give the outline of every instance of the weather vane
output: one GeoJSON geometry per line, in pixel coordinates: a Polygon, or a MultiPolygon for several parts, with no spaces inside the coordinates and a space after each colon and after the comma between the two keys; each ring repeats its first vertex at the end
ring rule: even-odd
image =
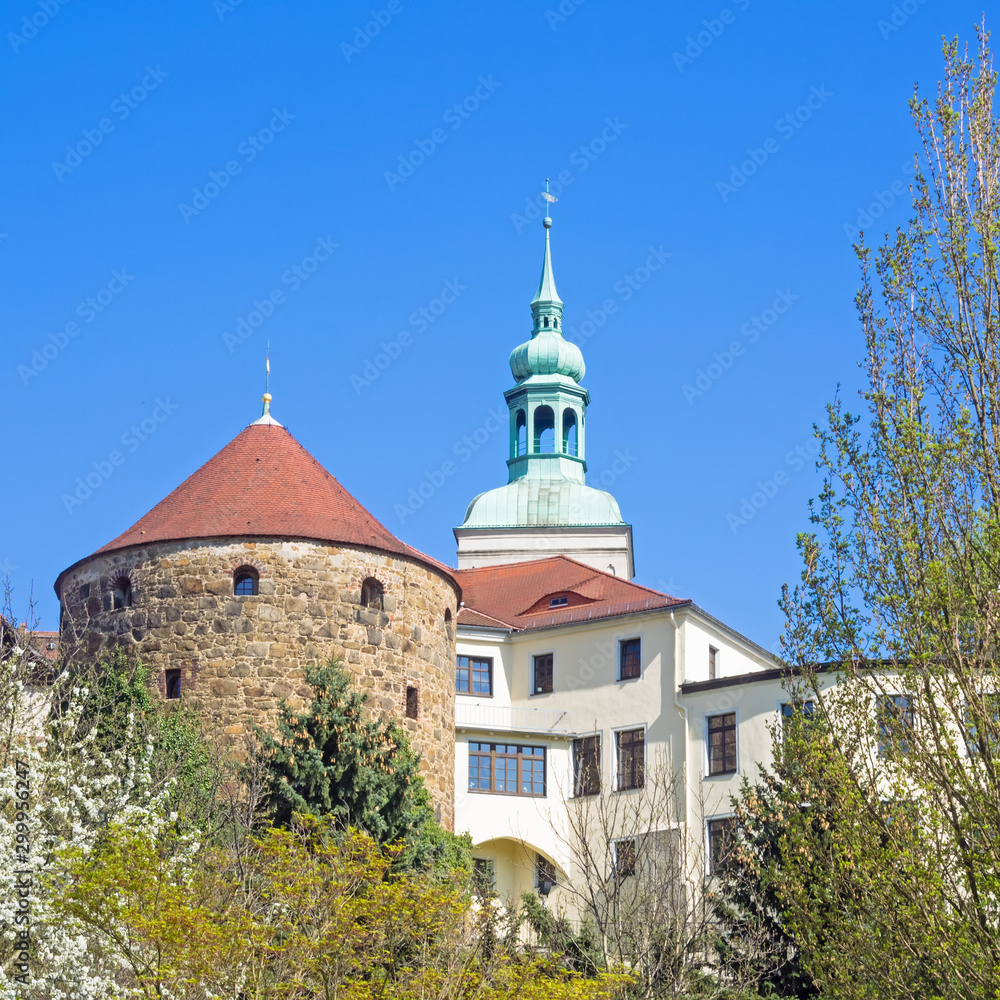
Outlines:
{"type": "Polygon", "coordinates": [[[551,194],[549,190],[549,178],[546,178],[546,190],[542,193],[542,197],[549,203],[553,203],[557,201],[557,197],[551,194]]]}

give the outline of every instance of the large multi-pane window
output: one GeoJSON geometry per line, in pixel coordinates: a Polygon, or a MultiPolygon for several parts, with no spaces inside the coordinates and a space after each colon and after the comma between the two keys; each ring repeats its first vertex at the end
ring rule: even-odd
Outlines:
{"type": "Polygon", "coordinates": [[[719,775],[736,773],[737,768],[737,733],[735,712],[707,717],[708,737],[708,775],[719,775]]]}
{"type": "Polygon", "coordinates": [[[458,693],[476,694],[492,696],[492,683],[493,661],[489,658],[475,658],[467,656],[458,656],[456,668],[456,689],[458,693]]]}
{"type": "Polygon", "coordinates": [[[708,820],[707,827],[709,874],[715,875],[724,871],[728,863],[735,842],[736,822],[734,816],[725,818],[708,820]]]}
{"type": "Polygon", "coordinates": [[[548,654],[533,656],[533,678],[532,693],[551,693],[553,689],[553,654],[548,654]]]}
{"type": "Polygon", "coordinates": [[[600,735],[594,735],[573,740],[574,796],[586,796],[599,794],[601,790],[601,754],[600,735]]]}
{"type": "Polygon", "coordinates": [[[544,797],[546,793],[546,752],[544,747],[508,744],[469,742],[469,790],[476,791],[536,797],[544,797]]]}
{"type": "Polygon", "coordinates": [[[645,770],[645,732],[643,728],[636,729],[620,731],[615,734],[617,762],[617,789],[622,790],[644,788],[645,770]]]}
{"type": "Polygon", "coordinates": [[[620,655],[619,676],[620,680],[639,678],[641,674],[641,639],[636,638],[620,641],[620,655]]]}
{"type": "Polygon", "coordinates": [[[914,717],[911,697],[907,695],[890,694],[878,697],[877,705],[878,751],[880,758],[909,752],[910,743],[909,736],[913,731],[914,717]]]}

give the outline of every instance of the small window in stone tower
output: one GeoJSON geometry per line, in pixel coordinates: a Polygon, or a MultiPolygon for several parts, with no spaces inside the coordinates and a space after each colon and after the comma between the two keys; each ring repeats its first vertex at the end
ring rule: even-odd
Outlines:
{"type": "Polygon", "coordinates": [[[112,591],[113,597],[113,609],[117,610],[132,606],[132,588],[130,580],[126,577],[119,577],[114,582],[112,591]]]}
{"type": "Polygon", "coordinates": [[[417,687],[413,686],[408,686],[406,690],[406,717],[410,719],[417,719],[419,711],[419,691],[417,687]]]}
{"type": "Polygon", "coordinates": [[[363,607],[375,610],[382,610],[384,591],[382,584],[374,578],[368,578],[362,583],[361,594],[361,603],[363,607]]]}
{"type": "Polygon", "coordinates": [[[241,567],[234,572],[234,594],[240,596],[252,596],[258,594],[258,589],[259,575],[256,570],[251,567],[241,567]]]}
{"type": "Polygon", "coordinates": [[[165,671],[165,692],[166,698],[171,700],[180,699],[181,695],[181,673],[180,669],[169,669],[165,671]]]}

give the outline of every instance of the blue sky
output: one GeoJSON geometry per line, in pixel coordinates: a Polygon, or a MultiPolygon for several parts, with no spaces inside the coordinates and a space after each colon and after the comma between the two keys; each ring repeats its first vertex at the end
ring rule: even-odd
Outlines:
{"type": "Polygon", "coordinates": [[[613,491],[634,529],[637,581],[687,597],[770,648],[780,635],[779,588],[799,573],[793,542],[819,484],[812,465],[812,428],[837,390],[856,392],[862,341],[852,302],[859,276],[849,231],[873,203],[872,233],[905,221],[915,136],[906,105],[916,82],[930,95],[941,74],[941,35],[971,38],[983,6],[959,0],[685,3],[513,0],[507,2],[188,0],[136,4],[11,0],[0,17],[0,71],[4,94],[0,162],[0,322],[7,432],[0,566],[9,568],[20,615],[33,586],[42,628],[58,625],[52,584],[59,571],[122,532],[258,415],[266,345],[270,341],[274,415],[395,534],[454,565],[454,528],[474,494],[506,482],[506,434],[487,430],[511,380],[506,358],[530,331],[529,305],[541,265],[542,226],[526,217],[547,176],[560,181],[552,234],[555,277],[587,360],[589,481],[613,491]],[[451,460],[457,468],[415,512],[406,501],[451,460]],[[78,480],[100,484],[74,503],[78,480]]]}

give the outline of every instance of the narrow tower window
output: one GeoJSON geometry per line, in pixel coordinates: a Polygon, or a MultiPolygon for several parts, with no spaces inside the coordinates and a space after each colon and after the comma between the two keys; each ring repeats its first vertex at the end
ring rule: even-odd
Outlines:
{"type": "Polygon", "coordinates": [[[169,669],[165,671],[165,692],[166,698],[171,700],[180,699],[181,695],[181,673],[180,669],[169,669]]]}
{"type": "Polygon", "coordinates": [[[568,455],[577,456],[578,452],[578,446],[577,423],[575,411],[568,408],[564,411],[563,418],[563,453],[568,455]]]}
{"type": "Polygon", "coordinates": [[[549,326],[549,319],[548,317],[544,317],[543,322],[543,327],[548,328],[549,326]]]}
{"type": "Polygon", "coordinates": [[[547,404],[537,408],[534,413],[534,453],[555,453],[554,415],[552,410],[547,404]]]}
{"type": "Polygon", "coordinates": [[[362,583],[361,594],[361,605],[367,608],[381,611],[383,607],[384,590],[382,584],[377,580],[373,578],[368,578],[362,583]]]}
{"type": "Polygon", "coordinates": [[[258,594],[259,573],[253,568],[244,566],[237,569],[234,573],[234,594],[238,596],[252,596],[258,594]]]}
{"type": "Polygon", "coordinates": [[[112,592],[114,611],[132,606],[132,588],[130,580],[126,577],[118,577],[114,582],[112,592]]]}
{"type": "Polygon", "coordinates": [[[419,712],[419,692],[417,687],[413,686],[408,686],[406,690],[406,700],[405,713],[407,718],[412,719],[417,719],[419,712]]]}

